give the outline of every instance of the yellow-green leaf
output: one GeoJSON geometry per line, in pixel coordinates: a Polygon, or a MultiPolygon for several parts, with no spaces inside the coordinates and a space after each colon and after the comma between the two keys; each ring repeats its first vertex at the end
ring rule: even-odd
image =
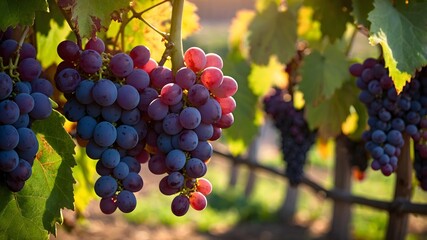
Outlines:
{"type": "Polygon", "coordinates": [[[248,83],[250,88],[254,94],[260,97],[264,96],[270,89],[274,83],[278,83],[275,85],[283,85],[287,82],[287,78],[284,70],[285,66],[279,63],[276,57],[272,57],[270,60],[268,65],[264,66],[253,64],[251,68],[251,72],[248,79],[248,83]]]}
{"type": "Polygon", "coordinates": [[[114,11],[118,11],[119,12],[126,9],[129,6],[130,0],[76,0],[76,2],[72,9],[72,21],[77,25],[77,29],[79,33],[82,37],[91,37],[95,35],[97,31],[104,30],[108,29],[111,21],[111,16],[114,11]]]}
{"type": "Polygon", "coordinates": [[[327,45],[323,53],[315,50],[309,55],[304,58],[304,63],[300,70],[301,71],[302,79],[299,88],[304,94],[306,105],[316,105],[327,99],[329,99],[341,85],[351,77],[348,71],[349,64],[344,53],[339,49],[338,42],[332,45],[327,45]]]}
{"type": "Polygon", "coordinates": [[[272,2],[268,7],[261,12],[257,13],[249,27],[250,34],[249,37],[249,51],[251,59],[258,64],[268,64],[271,55],[277,56],[280,61],[285,64],[293,57],[296,51],[295,45],[297,40],[296,23],[296,15],[290,11],[283,11],[276,3],[272,2]]]}
{"type": "Polygon", "coordinates": [[[352,22],[353,18],[350,15],[352,8],[351,0],[329,0],[325,1],[313,0],[305,0],[304,5],[310,6],[314,9],[314,13],[313,18],[320,22],[321,33],[322,32],[324,36],[328,36],[332,43],[333,42],[338,39],[340,39],[346,30],[346,25],[348,22],[352,22]]]}
{"type": "Polygon", "coordinates": [[[90,201],[97,198],[93,188],[97,176],[96,169],[96,161],[88,157],[85,152],[85,149],[80,147],[75,147],[76,153],[75,157],[77,164],[73,169],[73,176],[76,182],[74,189],[75,205],[76,211],[80,212],[84,212],[90,201]]]}
{"type": "Polygon", "coordinates": [[[25,25],[29,26],[33,25],[36,11],[48,11],[48,5],[46,0],[2,0],[0,3],[1,16],[0,19],[0,30],[5,31],[9,27],[15,27],[18,25],[25,25]]]}
{"type": "Polygon", "coordinates": [[[320,137],[325,139],[329,138],[333,138],[341,133],[341,126],[342,124],[350,113],[350,108],[354,103],[358,101],[358,94],[359,90],[356,86],[353,81],[347,81],[342,87],[336,91],[330,99],[324,101],[316,106],[306,104],[305,109],[305,115],[310,128],[313,129],[318,129],[318,133],[320,137]]]}
{"type": "Polygon", "coordinates": [[[11,193],[4,185],[0,185],[0,239],[48,239],[49,233],[56,234],[56,224],[62,224],[61,208],[74,209],[73,186],[74,180],[72,176],[72,168],[76,163],[73,157],[75,144],[63,127],[64,117],[57,112],[55,110],[48,119],[34,122],[33,127],[39,141],[39,151],[33,165],[33,172],[31,177],[20,192],[15,193],[11,193]]]}
{"type": "Polygon", "coordinates": [[[238,82],[239,88],[237,92],[234,96],[237,106],[233,113],[234,117],[234,124],[229,128],[224,130],[224,136],[230,151],[234,155],[238,155],[244,153],[258,132],[259,124],[258,117],[259,115],[258,98],[249,87],[248,78],[250,71],[250,66],[242,57],[236,54],[234,56],[230,55],[224,60],[224,66],[223,70],[224,74],[231,76],[238,82]]]}
{"type": "Polygon", "coordinates": [[[252,20],[256,13],[252,10],[241,10],[237,12],[237,13],[230,26],[229,31],[229,42],[230,50],[233,51],[240,51],[245,57],[249,54],[248,53],[244,51],[247,49],[246,44],[247,44],[246,40],[249,26],[252,20]]]}
{"type": "Polygon", "coordinates": [[[353,10],[351,14],[354,18],[356,24],[360,24],[364,26],[369,29],[370,27],[370,23],[368,20],[368,14],[373,8],[372,0],[352,0],[352,2],[353,10]]]}
{"type": "Polygon", "coordinates": [[[62,27],[59,26],[56,21],[52,19],[50,22],[50,30],[46,36],[41,33],[37,32],[37,58],[42,60],[41,63],[43,68],[47,68],[49,66],[54,63],[58,64],[62,61],[57,53],[56,48],[51,46],[57,46],[62,41],[70,34],[71,30],[67,24],[62,24],[62,27]]]}
{"type": "Polygon", "coordinates": [[[375,0],[374,4],[374,8],[369,14],[368,20],[371,22],[371,35],[369,39],[372,45],[380,44],[383,50],[385,65],[389,69],[389,73],[395,84],[397,91],[400,92],[407,81],[410,81],[411,77],[418,68],[427,65],[427,14],[427,2],[409,1],[409,4],[404,4],[404,1],[393,6],[391,2],[387,0],[375,0]]]}

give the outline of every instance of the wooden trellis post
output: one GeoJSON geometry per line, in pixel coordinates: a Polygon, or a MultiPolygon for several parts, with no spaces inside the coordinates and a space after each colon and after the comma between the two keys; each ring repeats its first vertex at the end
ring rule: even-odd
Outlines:
{"type": "MultiPolygon", "coordinates": [[[[351,178],[352,174],[351,169],[351,165],[349,159],[349,152],[343,139],[341,139],[345,136],[338,136],[336,139],[335,152],[334,183],[334,191],[338,191],[344,194],[351,194],[351,178]]],[[[333,214],[332,219],[330,225],[330,229],[329,234],[331,239],[342,240],[350,239],[351,237],[350,225],[352,216],[351,203],[344,201],[339,200],[334,200],[333,209],[333,214]]]]}
{"type": "Polygon", "coordinates": [[[407,233],[408,217],[408,213],[404,212],[400,212],[400,207],[399,203],[402,203],[406,201],[410,201],[412,192],[412,164],[410,156],[410,140],[408,136],[404,136],[405,143],[398,161],[398,166],[396,174],[396,178],[394,200],[395,204],[389,212],[389,218],[386,239],[391,240],[404,240],[407,233]]]}

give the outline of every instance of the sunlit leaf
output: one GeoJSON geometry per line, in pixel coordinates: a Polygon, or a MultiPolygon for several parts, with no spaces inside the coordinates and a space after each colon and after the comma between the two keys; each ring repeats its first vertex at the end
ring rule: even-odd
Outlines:
{"type": "Polygon", "coordinates": [[[120,12],[127,8],[129,5],[130,0],[93,0],[89,1],[85,0],[76,0],[75,5],[71,8],[72,14],[72,21],[77,25],[77,29],[79,33],[82,37],[91,37],[95,35],[97,31],[105,30],[109,27],[111,20],[112,15],[114,11],[120,12]]]}
{"type": "Polygon", "coordinates": [[[296,51],[295,45],[297,40],[296,25],[296,15],[290,11],[282,11],[275,3],[271,3],[268,8],[267,8],[261,12],[257,13],[249,27],[250,34],[249,37],[249,51],[251,59],[258,64],[268,64],[271,55],[276,55],[280,61],[285,64],[293,57],[296,51]]]}
{"type": "Polygon", "coordinates": [[[29,26],[33,25],[35,17],[35,11],[48,11],[48,5],[46,0],[2,0],[0,3],[1,14],[0,21],[0,30],[5,30],[9,27],[15,27],[18,25],[25,25],[29,26]]]}
{"type": "Polygon", "coordinates": [[[336,44],[332,45],[328,45],[324,50],[323,54],[316,50],[315,50],[309,55],[304,58],[304,62],[301,71],[302,79],[299,88],[304,94],[306,105],[317,105],[322,101],[331,97],[335,92],[350,76],[348,70],[349,65],[345,55],[336,44]]]}
{"type": "Polygon", "coordinates": [[[76,182],[74,190],[75,203],[76,211],[83,212],[89,204],[92,199],[98,198],[94,191],[94,184],[97,176],[96,169],[96,161],[88,157],[85,152],[85,149],[80,147],[76,147],[76,153],[75,157],[77,164],[77,166],[73,168],[73,175],[76,182]]]}
{"type": "Polygon", "coordinates": [[[33,173],[30,179],[26,183],[23,189],[17,193],[11,193],[4,185],[0,185],[0,239],[48,239],[48,233],[56,234],[56,223],[62,223],[61,209],[65,208],[74,209],[73,202],[73,186],[74,180],[72,176],[72,168],[76,163],[73,157],[75,144],[63,127],[64,119],[58,112],[54,111],[48,119],[34,122],[33,127],[34,131],[38,133],[37,136],[40,148],[33,166],[33,173]]]}
{"type": "Polygon", "coordinates": [[[341,133],[341,125],[347,118],[350,113],[350,108],[358,99],[358,94],[359,90],[355,85],[353,81],[347,81],[339,90],[335,91],[335,94],[329,99],[324,101],[316,106],[306,104],[305,109],[305,115],[308,123],[311,129],[318,129],[318,133],[320,137],[325,139],[329,138],[333,138],[341,133]]]}
{"type": "Polygon", "coordinates": [[[59,43],[64,40],[66,36],[68,36],[71,30],[67,24],[63,24],[63,26],[59,27],[55,20],[50,20],[50,30],[46,36],[41,33],[37,33],[37,58],[42,60],[41,63],[43,68],[47,68],[49,66],[54,63],[58,64],[62,61],[57,53],[56,48],[52,48],[52,46],[58,46],[59,43]]]}
{"type": "Polygon", "coordinates": [[[356,23],[362,25],[368,29],[370,28],[370,23],[368,20],[368,14],[373,8],[372,0],[352,0],[352,2],[353,10],[351,14],[354,18],[356,23]]]}
{"type": "Polygon", "coordinates": [[[305,0],[305,4],[312,7],[314,9],[314,13],[313,18],[320,22],[321,31],[324,36],[328,36],[332,43],[333,42],[341,37],[344,33],[346,29],[346,25],[349,21],[351,24],[353,20],[350,14],[352,10],[352,5],[351,0],[330,0],[326,1],[312,0],[305,0]]]}
{"type": "Polygon", "coordinates": [[[237,92],[233,97],[236,99],[237,107],[233,113],[234,117],[234,124],[229,128],[223,131],[227,145],[233,155],[238,155],[244,153],[253,140],[258,131],[259,124],[258,120],[259,114],[259,108],[257,107],[258,97],[250,90],[248,82],[248,77],[250,73],[250,65],[240,56],[237,54],[233,57],[231,55],[224,59],[224,66],[223,71],[225,75],[232,76],[239,84],[239,88],[237,92]]]}
{"type": "Polygon", "coordinates": [[[389,69],[389,73],[395,84],[397,91],[400,92],[407,81],[410,81],[411,75],[415,74],[415,70],[427,64],[427,15],[425,14],[427,10],[427,2],[409,1],[409,5],[401,4],[397,4],[397,6],[393,6],[390,1],[384,0],[376,0],[374,3],[374,10],[369,13],[369,20],[371,23],[371,35],[369,39],[372,45],[380,44],[382,48],[386,67],[389,69]]]}
{"type": "Polygon", "coordinates": [[[320,30],[320,24],[318,21],[314,21],[312,15],[313,17],[313,8],[304,6],[299,9],[298,16],[298,26],[297,30],[298,36],[299,36],[309,41],[311,41],[315,42],[320,40],[322,36],[322,32],[320,30]]]}
{"type": "Polygon", "coordinates": [[[252,10],[241,10],[239,11],[238,11],[231,24],[229,30],[229,43],[231,51],[240,51],[245,57],[249,54],[246,52],[247,48],[247,44],[246,40],[249,26],[252,20],[256,13],[252,10]]]}
{"type": "MultiPolygon", "coordinates": [[[[144,45],[150,49],[151,53],[151,57],[159,62],[165,49],[165,43],[163,37],[139,19],[132,19],[126,26],[124,30],[124,36],[121,40],[121,35],[117,35],[120,29],[120,23],[114,22],[111,23],[110,28],[107,32],[107,37],[112,39],[112,43],[116,48],[126,52],[131,50],[135,45],[144,45]],[[120,36],[119,39],[115,37],[120,36]]],[[[166,33],[170,30],[171,5],[168,1],[147,11],[142,14],[143,19],[162,32],[166,33]]],[[[200,27],[198,14],[196,14],[197,8],[193,3],[186,1],[184,5],[182,29],[182,35],[183,39],[198,31],[200,27]]],[[[152,1],[147,1],[139,0],[134,2],[134,7],[137,12],[143,11],[163,1],[158,0],[152,1]]],[[[128,12],[127,17],[129,18],[133,15],[128,12]]]]}
{"type": "Polygon", "coordinates": [[[274,56],[270,60],[268,65],[264,66],[257,65],[253,64],[251,68],[251,72],[248,79],[248,83],[250,88],[255,95],[259,96],[263,96],[269,91],[273,84],[282,86],[287,84],[287,77],[284,71],[284,65],[280,64],[274,56]]]}
{"type": "Polygon", "coordinates": [[[36,12],[35,24],[36,30],[37,32],[42,34],[43,36],[47,36],[52,28],[50,23],[52,19],[54,21],[61,27],[65,24],[67,25],[64,17],[55,1],[56,0],[47,0],[47,1],[49,5],[49,10],[48,12],[40,11],[36,12]]]}

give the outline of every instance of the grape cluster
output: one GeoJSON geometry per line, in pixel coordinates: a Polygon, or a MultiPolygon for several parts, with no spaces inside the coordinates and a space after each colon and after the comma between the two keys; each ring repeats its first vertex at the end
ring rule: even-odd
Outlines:
{"type": "Polygon", "coordinates": [[[30,43],[23,43],[21,47],[16,40],[5,37],[0,41],[0,135],[0,184],[5,183],[8,188],[14,192],[18,192],[24,187],[25,183],[32,175],[32,167],[39,148],[39,144],[35,134],[31,128],[32,121],[48,118],[52,111],[52,106],[49,98],[53,93],[53,86],[49,81],[41,77],[42,68],[40,64],[36,59],[36,50],[30,43]]]}
{"type": "Polygon", "coordinates": [[[77,122],[76,132],[77,137],[86,142],[86,153],[91,158],[97,160],[96,171],[100,176],[95,183],[94,189],[97,195],[101,197],[100,208],[103,213],[108,214],[115,212],[117,208],[123,212],[128,213],[135,209],[137,201],[134,193],[142,189],[143,185],[143,180],[139,174],[141,167],[141,163],[148,161],[148,153],[144,150],[147,131],[146,121],[141,116],[140,106],[142,91],[149,85],[149,76],[145,71],[135,67],[145,66],[150,60],[150,51],[145,46],[138,46],[133,49],[130,54],[118,53],[113,56],[105,53],[105,44],[101,39],[93,38],[86,43],[84,50],[80,49],[76,43],[66,40],[60,43],[57,48],[58,55],[64,60],[58,66],[55,81],[58,90],[64,93],[67,100],[63,108],[64,115],[69,121],[77,122]]]}
{"type": "Polygon", "coordinates": [[[213,154],[213,148],[209,141],[217,140],[221,135],[222,129],[230,127],[234,121],[233,112],[236,107],[236,103],[233,97],[238,88],[237,82],[229,76],[224,76],[222,72],[223,62],[219,55],[211,53],[206,54],[201,48],[193,47],[187,50],[184,55],[185,66],[178,70],[175,75],[168,68],[161,66],[155,68],[150,72],[151,81],[149,89],[152,94],[145,98],[148,106],[146,113],[149,120],[149,125],[146,142],[147,147],[152,155],[148,163],[149,170],[155,174],[167,174],[159,183],[160,191],[166,195],[178,194],[173,200],[171,206],[172,212],[178,216],[184,215],[188,210],[190,205],[194,210],[203,210],[207,204],[206,196],[211,192],[211,186],[208,180],[202,178],[207,170],[207,164],[213,154]]]}
{"type": "Polygon", "coordinates": [[[306,155],[310,148],[314,143],[316,135],[316,131],[311,131],[304,117],[304,109],[295,109],[292,95],[283,89],[274,88],[274,92],[264,98],[264,109],[266,113],[272,117],[276,128],[280,131],[281,141],[281,148],[285,162],[287,163],[286,172],[290,185],[296,185],[301,182],[303,175],[303,170],[306,159],[306,155]]]}
{"type": "Polygon", "coordinates": [[[410,83],[406,84],[401,93],[397,94],[394,84],[382,62],[370,58],[365,60],[362,64],[358,63],[352,65],[349,70],[352,75],[357,77],[356,84],[362,90],[359,96],[359,100],[365,104],[368,110],[369,117],[368,121],[369,129],[363,133],[363,138],[366,142],[365,147],[369,152],[373,159],[371,166],[373,170],[380,170],[387,177],[396,170],[399,155],[404,144],[404,135],[406,134],[417,142],[420,138],[419,126],[421,119],[422,107],[420,100],[420,82],[418,78],[411,79],[410,83]]]}
{"type": "Polygon", "coordinates": [[[423,68],[417,75],[416,78],[420,83],[420,89],[419,102],[421,106],[420,113],[421,119],[418,125],[418,130],[419,134],[414,139],[414,161],[413,163],[416,175],[416,177],[420,184],[421,189],[427,192],[427,115],[427,69],[423,68]]]}
{"type": "Polygon", "coordinates": [[[217,54],[206,54],[199,48],[189,48],[184,55],[185,66],[174,73],[167,67],[158,65],[150,56],[150,50],[143,45],[134,47],[129,54],[117,53],[112,56],[105,52],[104,43],[99,39],[90,39],[82,51],[73,41],[65,41],[58,45],[58,54],[64,60],[58,67],[56,78],[56,86],[67,98],[64,108],[64,115],[71,121],[77,122],[76,133],[77,137],[87,141],[86,152],[90,158],[97,159],[97,173],[102,176],[95,182],[95,192],[101,197],[100,206],[101,211],[107,214],[113,213],[118,207],[122,212],[131,212],[136,206],[135,192],[139,191],[143,185],[142,179],[138,174],[141,168],[140,163],[148,162],[148,169],[155,174],[168,174],[159,182],[159,190],[166,195],[178,194],[173,200],[171,206],[172,212],[178,216],[184,215],[191,205],[196,210],[203,210],[207,204],[206,196],[211,192],[212,187],[209,181],[203,178],[207,170],[206,164],[212,156],[213,149],[209,141],[219,139],[222,129],[230,127],[234,123],[233,111],[237,105],[233,97],[237,89],[237,83],[233,78],[223,75],[221,70],[223,62],[217,54]]]}
{"type": "Polygon", "coordinates": [[[364,173],[368,166],[369,160],[369,155],[365,149],[365,142],[362,140],[355,140],[344,134],[337,135],[336,141],[341,141],[341,142],[347,153],[348,158],[351,166],[353,170],[354,177],[358,180],[363,180],[365,173],[364,173]]]}

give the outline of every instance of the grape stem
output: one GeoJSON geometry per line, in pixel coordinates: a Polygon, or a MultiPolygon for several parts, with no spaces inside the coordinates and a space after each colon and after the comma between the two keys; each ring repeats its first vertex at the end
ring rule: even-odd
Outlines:
{"type": "Polygon", "coordinates": [[[182,67],[184,66],[183,52],[182,37],[182,20],[183,14],[184,0],[174,0],[172,4],[173,9],[172,10],[171,24],[170,35],[170,41],[174,46],[171,51],[172,65],[172,71],[175,73],[182,67]]]}
{"type": "Polygon", "coordinates": [[[354,44],[358,31],[356,28],[355,28],[352,33],[349,44],[348,45],[345,51],[345,55],[348,56],[349,56],[349,54],[354,44]]]}
{"type": "Polygon", "coordinates": [[[77,44],[81,50],[82,48],[82,39],[80,35],[76,26],[72,23],[71,19],[70,15],[71,16],[70,12],[67,12],[62,8],[58,6],[62,14],[67,22],[67,23],[73,32],[76,37],[77,44]]]}
{"type": "Polygon", "coordinates": [[[17,55],[14,63],[14,66],[17,66],[18,64],[18,63],[20,56],[20,50],[24,42],[25,38],[26,38],[30,28],[29,26],[25,26],[25,27],[22,34],[20,39],[18,43],[17,55]]]}
{"type": "Polygon", "coordinates": [[[122,50],[124,49],[124,32],[125,28],[130,21],[134,19],[138,19],[144,23],[153,30],[160,35],[165,39],[168,40],[169,37],[168,34],[161,31],[147,21],[142,17],[142,14],[160,5],[170,1],[171,0],[165,0],[163,1],[158,3],[140,12],[136,12],[136,11],[132,6],[130,7],[129,8],[132,13],[132,17],[131,15],[130,18],[124,17],[120,26],[120,28],[117,33],[115,37],[113,50],[117,49],[116,48],[119,37],[121,36],[121,40],[122,50]]]}
{"type": "Polygon", "coordinates": [[[142,14],[147,11],[150,10],[155,7],[159,6],[162,3],[167,2],[169,1],[164,1],[151,7],[139,13],[134,10],[136,9],[130,8],[131,12],[132,10],[132,15],[128,22],[134,18],[138,19],[143,22],[149,27],[162,36],[163,38],[168,39],[168,34],[161,31],[147,21],[142,17],[142,14]]]}

